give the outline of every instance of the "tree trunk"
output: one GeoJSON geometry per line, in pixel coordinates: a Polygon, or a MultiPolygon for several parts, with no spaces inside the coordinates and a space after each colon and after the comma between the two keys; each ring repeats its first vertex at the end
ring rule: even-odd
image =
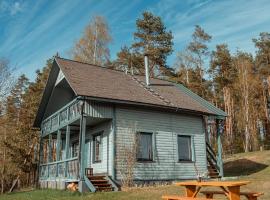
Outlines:
{"type": "Polygon", "coordinates": [[[225,131],[227,144],[226,146],[230,153],[231,154],[233,153],[233,149],[231,148],[233,143],[233,122],[234,116],[233,118],[234,113],[233,108],[233,100],[231,96],[231,91],[229,87],[224,87],[223,89],[224,103],[225,111],[228,115],[225,121],[225,131]]]}
{"type": "Polygon", "coordinates": [[[245,152],[249,152],[250,148],[250,137],[249,122],[250,124],[249,115],[249,87],[247,77],[247,71],[246,67],[242,66],[243,68],[243,74],[242,72],[243,77],[243,81],[244,85],[243,89],[244,101],[244,111],[245,129],[244,133],[245,137],[245,147],[244,145],[245,152]]]}

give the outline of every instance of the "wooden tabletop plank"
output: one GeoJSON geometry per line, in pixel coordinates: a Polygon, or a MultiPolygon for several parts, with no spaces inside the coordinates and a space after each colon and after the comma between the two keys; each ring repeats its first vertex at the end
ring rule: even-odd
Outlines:
{"type": "Polygon", "coordinates": [[[188,181],[184,182],[179,182],[175,183],[175,185],[180,186],[211,186],[222,187],[220,186],[226,187],[241,186],[246,185],[250,183],[250,181],[204,181],[200,182],[196,181],[188,181]]]}

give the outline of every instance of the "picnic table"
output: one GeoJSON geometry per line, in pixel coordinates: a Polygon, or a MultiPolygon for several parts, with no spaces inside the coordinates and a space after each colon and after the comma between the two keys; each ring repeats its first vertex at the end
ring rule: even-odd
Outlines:
{"type": "Polygon", "coordinates": [[[240,200],[240,187],[246,185],[250,183],[250,181],[201,181],[203,182],[195,181],[188,181],[186,182],[177,182],[176,185],[179,186],[184,186],[186,191],[186,197],[191,197],[195,199],[196,199],[197,194],[200,192],[201,188],[206,187],[218,187],[222,189],[229,200],[240,200]]]}

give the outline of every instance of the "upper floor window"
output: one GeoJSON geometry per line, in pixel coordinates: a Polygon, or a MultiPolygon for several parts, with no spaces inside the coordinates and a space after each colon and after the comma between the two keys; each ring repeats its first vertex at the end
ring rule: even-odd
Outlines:
{"type": "Polygon", "coordinates": [[[191,136],[183,135],[178,135],[178,157],[179,161],[192,161],[192,147],[191,136]]]}
{"type": "Polygon", "coordinates": [[[138,149],[137,152],[137,160],[140,161],[153,161],[153,146],[152,141],[153,133],[145,132],[139,132],[137,136],[138,149]]]}

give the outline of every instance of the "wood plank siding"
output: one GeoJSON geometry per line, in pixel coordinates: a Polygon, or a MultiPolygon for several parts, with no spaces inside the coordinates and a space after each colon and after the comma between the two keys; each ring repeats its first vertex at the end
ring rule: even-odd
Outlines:
{"type": "Polygon", "coordinates": [[[91,127],[87,128],[86,135],[86,145],[88,145],[87,149],[86,157],[87,163],[87,167],[92,167],[94,171],[95,175],[97,173],[105,173],[111,175],[112,173],[112,164],[111,166],[112,160],[112,142],[111,125],[111,121],[107,121],[93,127],[91,127]],[[96,134],[101,134],[101,162],[96,163],[93,159],[93,135],[95,135],[96,134]]]}
{"type": "Polygon", "coordinates": [[[120,166],[121,168],[121,146],[128,146],[132,143],[135,131],[142,131],[153,132],[155,136],[154,161],[145,163],[137,163],[134,172],[135,175],[134,180],[168,180],[183,179],[196,178],[196,171],[193,163],[178,162],[177,135],[182,134],[191,135],[193,139],[194,151],[194,160],[199,172],[203,173],[207,171],[206,157],[205,136],[203,126],[202,117],[183,114],[177,114],[165,112],[152,111],[117,107],[116,112],[116,176],[117,180],[121,179],[120,166]]]}
{"type": "Polygon", "coordinates": [[[113,115],[113,111],[112,106],[106,105],[107,104],[98,103],[91,101],[86,101],[85,104],[85,114],[86,114],[91,117],[98,118],[102,118],[111,119],[113,115]]]}

